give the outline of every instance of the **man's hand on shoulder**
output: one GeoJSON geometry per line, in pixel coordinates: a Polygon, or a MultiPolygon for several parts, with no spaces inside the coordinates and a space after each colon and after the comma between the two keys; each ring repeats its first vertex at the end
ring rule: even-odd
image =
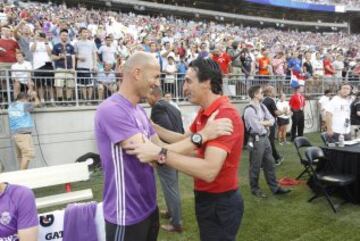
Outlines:
{"type": "Polygon", "coordinates": [[[223,118],[215,119],[215,117],[220,113],[217,109],[210,117],[207,122],[205,126],[199,133],[200,134],[201,134],[203,138],[203,142],[204,142],[215,139],[221,136],[226,135],[231,135],[233,131],[233,125],[232,121],[228,118],[223,118]]]}

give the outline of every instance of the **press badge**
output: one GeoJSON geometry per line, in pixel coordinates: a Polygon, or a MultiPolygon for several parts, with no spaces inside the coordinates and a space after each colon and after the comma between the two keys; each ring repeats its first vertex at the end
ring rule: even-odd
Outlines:
{"type": "Polygon", "coordinates": [[[255,142],[259,142],[259,135],[255,135],[255,142]]]}

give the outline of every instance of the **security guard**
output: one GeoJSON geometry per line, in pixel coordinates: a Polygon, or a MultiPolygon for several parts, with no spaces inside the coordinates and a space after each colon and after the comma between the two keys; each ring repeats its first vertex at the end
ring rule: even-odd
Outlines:
{"type": "Polygon", "coordinates": [[[274,124],[274,119],[267,109],[261,102],[263,98],[262,89],[260,85],[256,85],[249,88],[248,93],[251,99],[250,105],[245,108],[244,114],[244,118],[246,130],[250,134],[248,145],[250,149],[250,161],[249,174],[250,186],[252,194],[260,198],[265,198],[266,196],[261,190],[258,183],[259,181],[259,176],[261,167],[263,168],[264,174],[267,182],[273,194],[277,195],[281,194],[285,194],[291,191],[291,190],[280,187],[276,180],[275,167],[275,161],[272,155],[272,151],[268,135],[268,128],[274,124]]]}

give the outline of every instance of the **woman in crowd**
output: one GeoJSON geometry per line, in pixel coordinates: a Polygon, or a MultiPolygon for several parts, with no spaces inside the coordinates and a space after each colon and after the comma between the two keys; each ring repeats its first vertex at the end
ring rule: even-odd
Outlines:
{"type": "Polygon", "coordinates": [[[282,94],[281,92],[280,99],[277,103],[277,109],[281,112],[286,114],[279,115],[277,119],[278,129],[278,140],[280,144],[281,145],[286,144],[286,137],[287,127],[289,123],[289,116],[291,112],[290,109],[288,102],[286,100],[286,96],[283,92],[282,94]]]}

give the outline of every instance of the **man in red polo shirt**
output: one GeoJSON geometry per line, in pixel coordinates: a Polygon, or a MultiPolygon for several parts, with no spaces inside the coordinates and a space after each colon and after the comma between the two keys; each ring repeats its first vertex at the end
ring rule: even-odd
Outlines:
{"type": "Polygon", "coordinates": [[[236,239],[236,235],[241,223],[244,208],[242,198],[238,188],[238,170],[243,144],[244,126],[241,117],[236,109],[222,93],[222,78],[221,71],[217,63],[210,59],[196,59],[190,64],[185,78],[184,91],[191,102],[202,107],[190,128],[190,132],[183,135],[173,133],[157,126],[155,128],[160,138],[169,143],[174,143],[167,146],[160,147],[154,143],[161,144],[155,140],[150,141],[146,140],[144,144],[133,144],[127,146],[128,154],[136,155],[141,162],[152,162],[156,160],[161,164],[166,164],[195,178],[195,210],[200,232],[200,241],[232,241],[236,239]],[[224,128],[225,122],[215,125],[214,133],[218,127],[228,131],[226,134],[211,140],[202,134],[206,126],[215,119],[215,115],[217,120],[224,118],[230,119],[232,123],[232,129],[224,128]],[[189,148],[188,143],[189,136],[194,148],[189,148]],[[191,156],[196,149],[196,157],[191,156]]]}
{"type": "Polygon", "coordinates": [[[9,69],[13,63],[16,63],[16,56],[17,50],[18,52],[20,48],[18,44],[15,40],[11,39],[11,31],[9,26],[2,26],[1,29],[1,36],[2,34],[0,41],[0,67],[2,68],[9,69]]]}
{"type": "Polygon", "coordinates": [[[302,85],[298,85],[295,89],[295,91],[291,97],[289,101],[290,108],[293,113],[292,118],[291,137],[291,141],[292,141],[298,136],[303,136],[304,126],[304,117],[305,97],[303,96],[304,86],[302,85]]]}

